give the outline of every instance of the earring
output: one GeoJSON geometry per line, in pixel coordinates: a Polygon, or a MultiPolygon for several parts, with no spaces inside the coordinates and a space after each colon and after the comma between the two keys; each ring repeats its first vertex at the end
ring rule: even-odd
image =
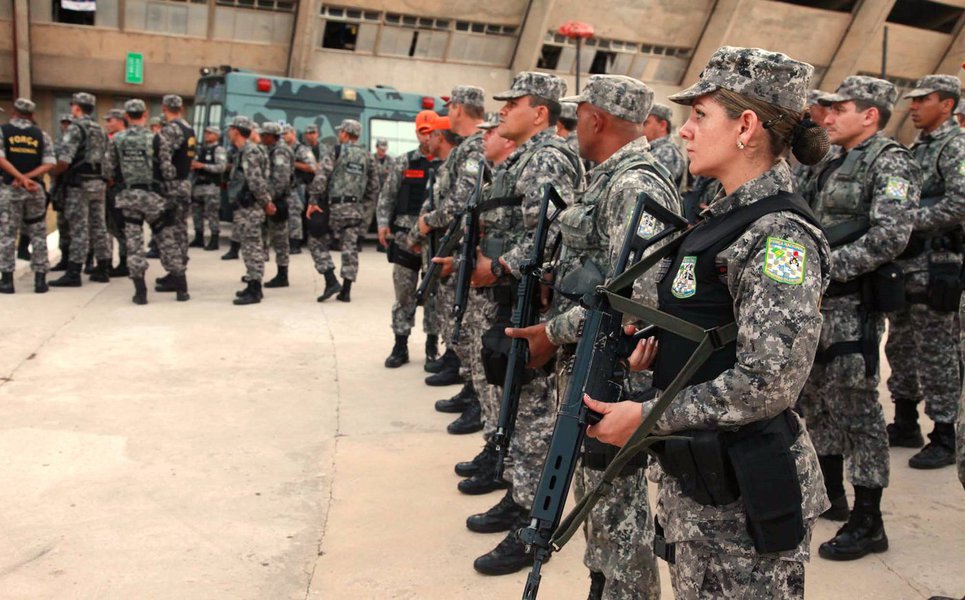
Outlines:
{"type": "Polygon", "coordinates": [[[737,144],[738,149],[742,150],[746,147],[745,146],[741,139],[739,138],[738,137],[737,144]]]}

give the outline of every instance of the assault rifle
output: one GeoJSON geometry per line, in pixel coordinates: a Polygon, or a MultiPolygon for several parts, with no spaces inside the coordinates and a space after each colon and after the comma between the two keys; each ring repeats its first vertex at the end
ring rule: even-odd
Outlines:
{"type": "MultiPolygon", "coordinates": [[[[523,600],[535,600],[539,588],[541,566],[566,540],[559,541],[558,527],[583,443],[587,426],[600,421],[601,415],[591,412],[583,402],[584,393],[602,402],[618,402],[622,397],[623,370],[617,363],[631,354],[638,340],[653,333],[653,327],[648,327],[629,337],[623,331],[623,312],[611,306],[607,292],[627,298],[631,297],[633,282],[622,278],[621,285],[612,289],[601,286],[582,300],[588,310],[582,326],[570,380],[562,401],[530,516],[530,525],[518,532],[519,538],[534,555],[534,564],[527,580],[523,600]]],[[[646,250],[687,227],[686,220],[659,205],[645,193],[639,193],[613,275],[616,280],[627,268],[630,262],[638,263],[646,250]],[[662,231],[645,240],[637,235],[638,225],[644,211],[666,226],[662,231]]]]}
{"type": "MultiPolygon", "coordinates": [[[[567,206],[557,191],[552,185],[544,185],[531,254],[520,269],[522,278],[518,285],[516,299],[511,321],[512,328],[524,328],[536,324],[539,319],[538,304],[546,246],[550,225],[567,206]],[[550,215],[549,208],[551,203],[557,209],[550,215]]],[[[526,376],[526,365],[529,361],[528,342],[523,338],[514,338],[511,344],[496,429],[492,440],[497,451],[495,479],[501,479],[510,441],[514,433],[522,387],[526,376]]]]}
{"type": "MultiPolygon", "coordinates": [[[[436,173],[435,169],[429,169],[426,188],[427,196],[427,207],[429,212],[436,210],[435,201],[435,181],[436,173]]],[[[438,251],[439,242],[438,238],[438,234],[436,230],[431,230],[428,236],[427,249],[427,254],[430,258],[435,257],[438,251]]]]}
{"type": "Polygon", "coordinates": [[[467,307],[469,298],[471,277],[476,265],[476,254],[480,239],[479,214],[480,197],[486,169],[484,159],[478,162],[478,174],[472,197],[466,207],[463,219],[463,231],[461,251],[462,255],[456,281],[453,309],[454,326],[453,333],[453,341],[458,342],[460,338],[462,323],[467,307]]]}

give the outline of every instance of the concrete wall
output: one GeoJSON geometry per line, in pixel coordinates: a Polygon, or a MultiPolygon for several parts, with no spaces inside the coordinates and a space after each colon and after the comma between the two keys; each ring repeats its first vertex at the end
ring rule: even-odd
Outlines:
{"type": "Polygon", "coordinates": [[[550,12],[549,22],[554,29],[570,19],[593,24],[598,37],[634,42],[640,42],[677,47],[692,47],[697,44],[708,12],[713,4],[712,0],[598,0],[591,2],[584,0],[558,0],[550,12]]]}
{"type": "Polygon", "coordinates": [[[372,10],[394,12],[410,15],[462,20],[507,25],[517,25],[521,23],[527,6],[526,0],[487,0],[483,2],[475,0],[337,0],[326,4],[344,7],[348,6],[372,10]]]}

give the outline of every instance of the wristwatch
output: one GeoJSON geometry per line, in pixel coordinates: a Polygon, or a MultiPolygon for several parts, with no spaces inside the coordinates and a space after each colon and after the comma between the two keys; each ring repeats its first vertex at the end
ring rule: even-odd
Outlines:
{"type": "Polygon", "coordinates": [[[505,275],[505,269],[502,265],[498,257],[491,260],[491,271],[496,278],[499,279],[505,275]]]}

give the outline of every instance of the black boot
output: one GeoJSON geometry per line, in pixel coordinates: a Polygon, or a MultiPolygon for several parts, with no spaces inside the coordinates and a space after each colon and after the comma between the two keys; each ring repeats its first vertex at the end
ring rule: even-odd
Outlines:
{"type": "Polygon", "coordinates": [[[186,274],[183,273],[175,277],[176,295],[176,301],[181,302],[190,300],[190,296],[187,287],[186,274]]]}
{"type": "Polygon", "coordinates": [[[21,235],[18,242],[17,258],[23,260],[28,261],[31,259],[29,245],[30,241],[28,237],[21,235]]]}
{"type": "Polygon", "coordinates": [[[587,600],[602,600],[606,582],[606,577],[602,572],[590,571],[591,585],[587,600]]]}
{"type": "Polygon", "coordinates": [[[457,355],[452,351],[448,350],[443,356],[443,368],[438,372],[425,378],[425,384],[432,386],[443,386],[463,383],[463,378],[460,374],[460,361],[457,355]]]}
{"type": "Polygon", "coordinates": [[[233,302],[236,305],[245,305],[258,303],[262,300],[261,281],[249,281],[248,286],[238,298],[237,296],[233,302]]]}
{"type": "Polygon", "coordinates": [[[474,433],[482,430],[483,426],[481,418],[481,406],[478,400],[473,400],[463,413],[454,421],[447,426],[447,432],[454,435],[460,435],[474,433]]]}
{"type": "Polygon", "coordinates": [[[460,391],[456,394],[448,399],[436,401],[434,406],[435,410],[445,413],[462,413],[477,397],[471,381],[465,383],[460,391]]]}
{"type": "Polygon", "coordinates": [[[426,372],[434,373],[438,371],[429,371],[430,364],[434,364],[439,360],[438,341],[438,335],[427,335],[425,346],[425,368],[426,372]]]}
{"type": "Polygon", "coordinates": [[[470,461],[459,462],[454,466],[455,473],[461,477],[468,478],[484,471],[494,471],[497,456],[495,444],[487,441],[482,450],[470,461]]]}
{"type": "Polygon", "coordinates": [[[108,283],[110,280],[110,260],[104,260],[98,259],[89,277],[90,281],[102,283],[108,283]]]}
{"type": "Polygon", "coordinates": [[[88,252],[84,265],[83,269],[83,273],[88,275],[92,274],[94,261],[93,252],[88,252]]]}
{"type": "Polygon", "coordinates": [[[203,230],[196,229],[194,238],[189,244],[189,248],[204,248],[203,230]]]}
{"type": "Polygon", "coordinates": [[[424,370],[429,373],[436,374],[442,371],[445,367],[447,363],[446,361],[456,357],[451,349],[447,349],[446,352],[430,361],[427,353],[427,358],[424,370]]]}
{"type": "Polygon", "coordinates": [[[162,277],[156,279],[155,292],[178,292],[177,278],[173,273],[169,273],[162,277]]]}
{"type": "Polygon", "coordinates": [[[132,299],[133,304],[144,305],[148,303],[147,296],[147,289],[145,281],[143,277],[133,278],[132,279],[135,289],[135,293],[132,299]]]}
{"type": "Polygon", "coordinates": [[[3,272],[0,276],[0,293],[7,294],[11,294],[15,293],[15,290],[13,280],[13,272],[3,272]]]}
{"type": "Polygon", "coordinates": [[[239,258],[240,243],[231,241],[229,250],[220,258],[223,260],[233,260],[239,258]]]}
{"type": "Polygon", "coordinates": [[[494,506],[485,512],[468,517],[466,523],[467,528],[471,531],[479,533],[495,533],[505,531],[509,531],[520,518],[525,516],[526,509],[514,501],[511,490],[507,490],[503,498],[494,506]]]}
{"type": "Polygon", "coordinates": [[[119,254],[119,262],[117,267],[111,269],[109,273],[109,277],[128,277],[130,274],[127,262],[127,258],[126,254],[119,254]]]}
{"type": "Polygon", "coordinates": [[[69,263],[68,256],[68,251],[64,250],[58,263],[50,268],[50,272],[59,272],[66,271],[69,263]]]}
{"type": "Polygon", "coordinates": [[[277,273],[275,277],[264,284],[264,287],[269,288],[289,287],[288,272],[288,266],[279,266],[277,268],[277,273]]]}
{"type": "Polygon", "coordinates": [[[219,234],[213,232],[208,242],[204,247],[204,251],[214,251],[220,248],[219,238],[219,234]]]}
{"type": "Polygon", "coordinates": [[[49,289],[48,285],[46,281],[46,274],[38,272],[34,274],[34,278],[35,282],[34,291],[39,294],[46,293],[49,289]]]}
{"type": "Polygon", "coordinates": [[[819,516],[823,518],[834,521],[848,521],[850,512],[843,482],[843,466],[844,460],[842,455],[824,455],[818,457],[821,468],[828,497],[831,502],[831,507],[819,516]]]}
{"type": "Polygon", "coordinates": [[[895,422],[886,426],[889,440],[889,447],[901,447],[920,448],[925,444],[918,422],[918,403],[913,400],[895,398],[895,422]]]}
{"type": "Polygon", "coordinates": [[[152,238],[148,245],[148,250],[145,257],[151,259],[156,259],[160,258],[159,249],[156,240],[152,238]]]}
{"type": "Polygon", "coordinates": [[[872,488],[861,486],[855,486],[855,505],[848,522],[839,529],[835,537],[819,546],[819,553],[821,557],[829,560],[844,561],[859,559],[870,553],[880,553],[888,550],[888,540],[884,530],[880,509],[882,488],[872,488]]]}
{"type": "Polygon", "coordinates": [[[395,343],[390,354],[385,360],[384,364],[386,368],[397,368],[409,362],[409,357],[407,345],[408,335],[395,335],[395,343]]]}
{"type": "Polygon", "coordinates": [[[81,274],[82,265],[78,263],[73,263],[69,262],[65,274],[58,279],[49,282],[48,286],[55,287],[82,287],[81,274]]]}
{"type": "Polygon", "coordinates": [[[469,478],[464,479],[457,484],[457,489],[462,493],[468,495],[480,495],[487,494],[500,489],[506,489],[511,485],[506,480],[495,478],[494,463],[493,468],[484,470],[469,478]]]}
{"type": "Polygon", "coordinates": [[[933,432],[929,434],[930,442],[918,453],[909,459],[909,467],[916,469],[935,469],[955,464],[955,436],[954,425],[950,423],[936,423],[933,432]]]}
{"type": "Polygon", "coordinates": [[[324,291],[317,299],[318,302],[322,302],[326,300],[330,297],[338,293],[342,290],[342,286],[338,281],[334,273],[334,269],[330,269],[323,274],[325,278],[326,285],[324,291]]]}
{"type": "Polygon", "coordinates": [[[301,246],[301,240],[294,238],[290,238],[289,242],[290,246],[289,253],[293,255],[302,253],[301,246]]]}
{"type": "Polygon", "coordinates": [[[476,571],[485,575],[505,575],[514,573],[533,565],[533,555],[527,552],[524,544],[518,540],[515,529],[527,526],[525,517],[514,523],[512,529],[502,541],[490,552],[476,559],[473,565],[476,571]]]}
{"type": "Polygon", "coordinates": [[[340,301],[348,303],[351,301],[350,293],[353,281],[348,279],[343,279],[342,286],[341,290],[336,298],[339,302],[340,301]]]}

